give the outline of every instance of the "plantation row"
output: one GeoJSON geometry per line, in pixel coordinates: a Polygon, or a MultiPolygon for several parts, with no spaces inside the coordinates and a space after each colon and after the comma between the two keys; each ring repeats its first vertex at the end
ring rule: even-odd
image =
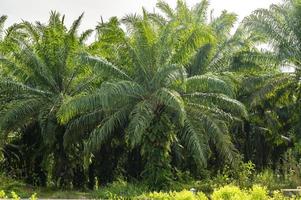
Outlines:
{"type": "MultiPolygon", "coordinates": [[[[224,11],[219,15],[209,14],[208,1],[204,0],[190,8],[184,1],[178,0],[176,8],[171,8],[165,1],[158,1],[157,8],[160,12],[149,12],[143,8],[141,14],[130,14],[120,19],[113,17],[106,22],[100,22],[95,28],[81,32],[79,28],[83,14],[68,28],[64,23],[65,16],[52,11],[47,23],[23,21],[4,29],[7,16],[0,17],[0,122],[1,148],[0,169],[5,176],[22,180],[34,186],[74,189],[95,188],[119,180],[146,185],[149,190],[180,190],[196,184],[195,180],[203,180],[209,190],[231,183],[247,188],[258,182],[273,190],[285,187],[296,187],[301,184],[300,147],[301,92],[300,88],[301,44],[301,0],[287,0],[278,5],[273,5],[268,9],[259,9],[244,19],[232,35],[231,31],[237,20],[236,14],[224,11]],[[97,35],[91,44],[86,42],[92,34],[97,35]],[[268,46],[267,50],[259,49],[262,45],[268,46]]],[[[239,195],[252,196],[252,189],[231,188],[239,195]]],[[[265,188],[255,187],[266,195],[265,188]]],[[[165,194],[173,200],[175,194],[165,194]]]]}

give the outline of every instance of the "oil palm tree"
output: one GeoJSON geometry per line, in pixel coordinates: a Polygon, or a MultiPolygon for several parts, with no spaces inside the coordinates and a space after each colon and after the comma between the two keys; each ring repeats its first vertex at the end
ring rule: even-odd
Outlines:
{"type": "MultiPolygon", "coordinates": [[[[254,12],[244,20],[245,27],[252,33],[260,35],[262,43],[268,44],[271,48],[271,52],[273,60],[278,62],[279,66],[284,66],[282,73],[279,73],[265,80],[261,88],[254,94],[252,99],[254,105],[258,105],[264,100],[273,98],[277,98],[280,100],[288,96],[291,97],[288,103],[290,107],[294,104],[295,109],[299,110],[300,106],[300,62],[301,64],[300,57],[301,39],[300,34],[301,2],[298,0],[289,0],[284,2],[281,4],[272,4],[269,9],[259,9],[254,12]],[[285,72],[289,67],[293,68],[294,72],[285,72]]],[[[295,133],[299,133],[300,128],[299,117],[292,115],[291,119],[295,119],[295,133]]],[[[255,57],[253,58],[255,59],[262,60],[255,57]]]]}
{"type": "Polygon", "coordinates": [[[113,137],[119,136],[123,137],[131,148],[140,148],[141,154],[145,161],[144,170],[141,175],[149,182],[152,187],[163,188],[171,177],[171,149],[174,144],[179,147],[183,145],[192,156],[200,170],[206,163],[210,143],[214,144],[219,153],[227,159],[232,159],[235,152],[227,131],[227,124],[237,117],[246,117],[245,109],[242,104],[228,96],[232,93],[231,89],[225,81],[213,76],[195,76],[187,78],[186,70],[182,64],[187,62],[200,42],[210,40],[210,35],[204,32],[180,29],[174,29],[175,24],[169,24],[163,27],[159,27],[151,21],[145,10],[143,16],[135,15],[126,16],[123,20],[130,32],[125,42],[129,62],[127,66],[117,66],[101,58],[88,55],[82,56],[82,62],[89,64],[99,69],[104,73],[110,74],[111,78],[103,83],[96,91],[90,94],[73,98],[58,112],[62,123],[66,123],[73,119],[69,126],[68,134],[74,134],[73,130],[83,127],[93,127],[86,145],[88,151],[94,151],[98,149],[113,137]],[[185,56],[181,52],[186,52],[185,56]]]}
{"type": "MultiPolygon", "coordinates": [[[[186,27],[190,27],[194,30],[208,30],[212,35],[212,39],[198,44],[189,61],[185,66],[187,70],[188,77],[199,76],[213,80],[217,79],[223,82],[233,89],[230,89],[231,93],[226,93],[232,98],[237,97],[240,86],[241,83],[247,73],[252,73],[255,71],[267,71],[271,65],[275,66],[275,62],[271,62],[271,55],[267,53],[263,53],[256,49],[255,44],[260,40],[260,36],[246,31],[242,24],[240,25],[232,35],[231,33],[237,18],[236,14],[224,11],[218,16],[214,18],[212,10],[210,15],[209,13],[208,6],[209,5],[208,1],[204,0],[190,8],[182,1],[177,1],[177,5],[175,9],[171,8],[166,2],[160,0],[157,4],[157,8],[164,14],[153,13],[149,13],[150,18],[157,24],[161,26],[171,23],[186,27]],[[250,60],[251,57],[256,57],[257,59],[250,60]]],[[[219,92],[219,90],[217,90],[211,86],[210,91],[219,92]]],[[[236,135],[231,133],[232,140],[235,141],[236,135]]],[[[240,121],[235,125],[240,126],[243,122],[240,121]]]]}
{"type": "Polygon", "coordinates": [[[65,131],[65,126],[60,125],[57,120],[56,114],[66,99],[87,89],[93,78],[91,71],[77,63],[77,55],[86,48],[81,43],[87,35],[82,37],[78,36],[77,31],[83,15],[74,21],[69,31],[64,24],[64,17],[61,17],[59,13],[52,12],[50,16],[48,24],[44,24],[38,23],[34,25],[27,22],[22,22],[22,31],[28,35],[23,41],[19,41],[20,48],[15,50],[11,56],[2,56],[0,59],[2,67],[9,69],[10,73],[6,77],[1,77],[0,86],[1,94],[6,94],[0,98],[7,102],[4,108],[1,112],[0,128],[4,133],[8,133],[21,130],[34,124],[40,129],[40,133],[43,139],[43,145],[46,151],[44,157],[45,162],[52,155],[54,160],[54,171],[52,175],[56,184],[60,186],[66,186],[70,184],[73,175],[71,173],[74,169],[69,161],[71,154],[63,147],[63,138],[65,131]]]}
{"type": "Polygon", "coordinates": [[[281,4],[272,4],[269,9],[259,9],[253,12],[253,14],[246,18],[244,21],[245,28],[252,32],[261,36],[261,42],[270,45],[272,53],[280,66],[289,67],[293,67],[295,72],[282,73],[282,76],[277,76],[272,80],[270,79],[266,87],[262,89],[261,94],[262,97],[276,91],[278,87],[273,87],[272,85],[282,88],[284,84],[294,90],[299,88],[299,80],[300,72],[299,74],[300,62],[300,32],[299,28],[300,14],[300,1],[285,1],[281,4]]]}
{"type": "Polygon", "coordinates": [[[212,39],[209,41],[200,43],[195,54],[194,59],[190,59],[188,65],[186,66],[189,76],[203,74],[207,72],[221,72],[231,70],[233,70],[233,62],[235,62],[235,58],[243,52],[245,54],[253,50],[254,42],[258,40],[258,36],[253,34],[249,34],[240,26],[233,35],[231,31],[237,21],[237,15],[226,11],[223,11],[220,16],[214,18],[213,11],[210,15],[208,10],[209,4],[208,0],[203,0],[191,8],[190,9],[184,1],[178,0],[177,5],[175,9],[171,8],[166,2],[160,1],[157,3],[157,7],[162,14],[156,13],[150,13],[148,14],[151,19],[160,26],[164,26],[169,23],[176,24],[175,28],[180,26],[185,27],[193,32],[206,30],[212,34],[212,39]]]}
{"type": "Polygon", "coordinates": [[[299,54],[299,49],[298,45],[300,40],[298,28],[300,7],[300,1],[284,1],[284,3],[277,5],[271,5],[269,9],[259,9],[255,11],[249,16],[244,19],[241,27],[247,35],[254,35],[253,43],[269,45],[271,50],[259,51],[254,48],[249,51],[242,52],[236,55],[232,64],[234,67],[247,64],[244,72],[238,74],[241,80],[238,95],[238,99],[244,103],[248,109],[251,117],[246,121],[243,129],[238,131],[244,138],[248,138],[243,145],[244,145],[246,159],[251,159],[259,167],[266,167],[268,160],[275,164],[279,160],[281,154],[287,150],[298,133],[299,121],[299,117],[294,113],[300,106],[298,98],[300,91],[298,64],[297,58],[299,54]],[[285,72],[288,65],[296,69],[296,72],[285,72]],[[285,66],[283,72],[279,66],[285,66]],[[277,155],[273,159],[273,154],[277,155]],[[261,152],[265,152],[264,156],[261,152]]]}

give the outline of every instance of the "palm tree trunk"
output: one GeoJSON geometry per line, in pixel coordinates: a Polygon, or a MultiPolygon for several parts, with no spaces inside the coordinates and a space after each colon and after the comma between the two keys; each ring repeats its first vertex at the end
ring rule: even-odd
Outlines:
{"type": "Polygon", "coordinates": [[[162,120],[162,116],[161,119],[158,119],[152,129],[149,133],[145,135],[144,140],[142,147],[142,155],[146,161],[144,169],[142,173],[142,177],[147,181],[152,189],[163,189],[168,187],[171,181],[172,176],[171,163],[170,165],[171,159],[170,152],[172,141],[172,135],[166,123],[163,122],[166,120],[162,120]]]}
{"type": "Polygon", "coordinates": [[[62,188],[71,188],[72,179],[72,175],[71,168],[68,156],[63,144],[64,144],[63,135],[64,137],[65,128],[61,126],[60,125],[57,129],[56,134],[56,142],[54,152],[54,161],[53,178],[57,187],[62,188]]]}

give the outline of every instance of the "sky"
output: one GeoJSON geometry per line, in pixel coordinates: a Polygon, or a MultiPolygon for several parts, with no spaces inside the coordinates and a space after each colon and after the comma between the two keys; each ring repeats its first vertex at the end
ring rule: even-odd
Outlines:
{"type": "MultiPolygon", "coordinates": [[[[19,22],[23,19],[32,22],[37,21],[46,22],[52,9],[66,15],[65,21],[69,26],[83,11],[85,14],[82,22],[81,29],[85,30],[89,28],[94,28],[100,20],[102,15],[104,21],[110,17],[115,16],[122,17],[127,14],[141,11],[142,6],[151,12],[155,7],[157,0],[0,0],[0,15],[8,15],[6,26],[19,22]]],[[[210,0],[210,9],[214,9],[214,13],[218,14],[224,9],[238,14],[240,21],[254,10],[258,8],[268,8],[271,3],[280,3],[282,0],[210,0]]],[[[200,2],[200,0],[186,0],[187,4],[190,6],[200,2]]],[[[164,0],[174,7],[177,0],[164,0]]]]}

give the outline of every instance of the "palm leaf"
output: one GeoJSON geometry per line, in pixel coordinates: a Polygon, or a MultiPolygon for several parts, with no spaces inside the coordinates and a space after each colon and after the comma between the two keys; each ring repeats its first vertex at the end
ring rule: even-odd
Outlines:
{"type": "Polygon", "coordinates": [[[232,97],[234,96],[234,92],[228,83],[227,83],[218,77],[214,75],[210,74],[203,74],[205,75],[193,76],[187,79],[187,92],[193,92],[193,91],[213,93],[221,93],[226,95],[230,97],[232,97]]]}
{"type": "Polygon", "coordinates": [[[89,151],[95,151],[99,149],[103,143],[107,141],[114,133],[114,132],[123,127],[126,123],[128,119],[127,112],[129,111],[125,108],[123,108],[118,111],[107,117],[102,121],[98,128],[94,129],[92,132],[86,145],[86,149],[89,151]]]}
{"type": "Polygon", "coordinates": [[[173,109],[179,116],[179,123],[183,125],[186,117],[186,113],[184,103],[184,101],[181,96],[177,91],[168,89],[167,88],[163,88],[156,92],[156,93],[154,97],[158,100],[158,102],[164,105],[173,109]]]}
{"type": "Polygon", "coordinates": [[[248,115],[245,106],[240,102],[234,99],[232,99],[227,96],[222,94],[212,93],[206,93],[194,92],[196,93],[186,94],[182,95],[185,97],[190,97],[192,102],[201,103],[206,105],[210,105],[218,107],[227,112],[233,113],[238,116],[244,117],[245,119],[248,115]]]}
{"type": "Polygon", "coordinates": [[[206,166],[207,160],[207,151],[208,147],[206,141],[199,132],[195,128],[191,122],[187,119],[186,119],[184,123],[184,126],[181,131],[179,136],[181,140],[184,144],[187,149],[193,157],[199,168],[203,167],[201,166],[206,166]]]}
{"type": "Polygon", "coordinates": [[[87,64],[91,66],[93,66],[96,71],[100,71],[106,74],[107,75],[115,77],[123,78],[127,80],[131,80],[131,78],[124,72],[116,66],[109,62],[100,58],[87,55],[81,55],[81,61],[83,64],[87,64]]]}
{"type": "Polygon", "coordinates": [[[132,110],[129,117],[129,123],[127,129],[129,141],[132,148],[133,148],[139,144],[141,144],[143,134],[147,134],[147,130],[150,126],[155,116],[153,107],[149,102],[145,100],[138,103],[132,110]]]}

